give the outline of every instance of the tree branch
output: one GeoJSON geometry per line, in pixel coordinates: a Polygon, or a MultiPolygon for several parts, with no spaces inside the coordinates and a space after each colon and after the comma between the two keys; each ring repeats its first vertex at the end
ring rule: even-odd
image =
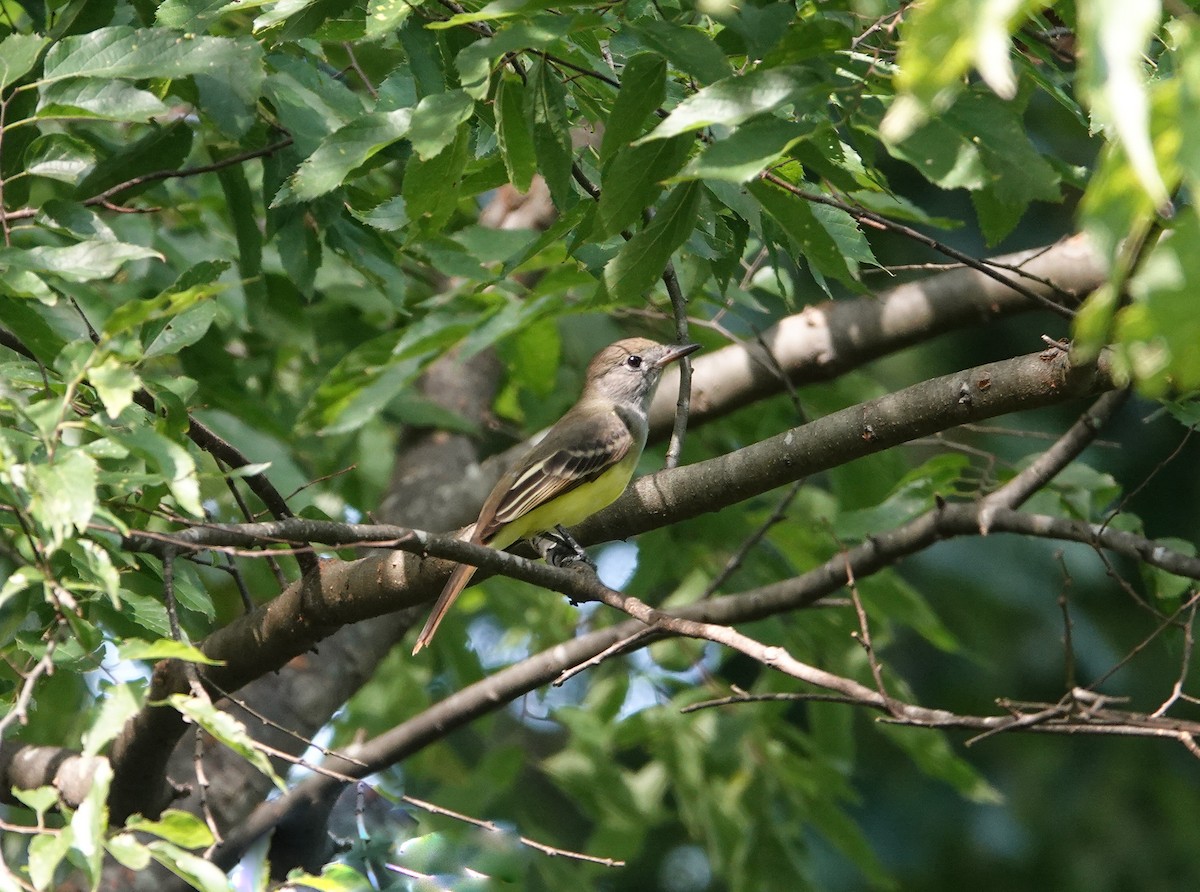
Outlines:
{"type": "MultiPolygon", "coordinates": [[[[1112,387],[1103,366],[1072,369],[1066,354],[1056,351],[995,363],[932,380],[828,416],[736,452],[712,460],[641,478],[611,507],[577,528],[584,543],[620,538],[728,506],[804,476],[957,424],[1059,402],[1112,387]]],[[[224,665],[203,668],[202,677],[231,693],[252,679],[277,669],[346,623],[417,605],[434,598],[449,572],[449,564],[399,552],[349,562],[323,561],[318,574],[305,576],[272,601],[208,636],[203,645],[206,654],[224,665]]],[[[109,805],[117,819],[135,811],[152,813],[167,803],[171,792],[164,779],[166,759],[184,727],[179,713],[167,707],[148,706],[131,719],[114,744],[112,756],[115,774],[109,805]],[[145,783],[147,775],[160,780],[154,787],[145,783]]],[[[357,544],[363,528],[290,519],[278,523],[196,527],[169,538],[173,547],[203,545],[207,537],[227,533],[247,548],[266,540],[326,542],[330,544],[357,544]]],[[[414,534],[395,548],[434,553],[459,561],[476,562],[466,542],[414,534]]],[[[188,688],[180,664],[168,662],[155,668],[149,700],[156,703],[188,688]]],[[[479,562],[485,571],[504,569],[512,557],[493,552],[479,562]]],[[[131,548],[155,549],[154,541],[133,538],[128,543],[131,548]]],[[[553,588],[554,576],[530,580],[553,588]]],[[[409,533],[392,527],[379,538],[409,533]]]]}

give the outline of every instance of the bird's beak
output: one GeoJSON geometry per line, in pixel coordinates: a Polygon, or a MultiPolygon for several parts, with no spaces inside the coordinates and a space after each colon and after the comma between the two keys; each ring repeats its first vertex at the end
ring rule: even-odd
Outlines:
{"type": "Polygon", "coordinates": [[[655,367],[662,368],[673,362],[694,352],[700,349],[701,345],[692,343],[674,347],[655,362],[655,367]]]}

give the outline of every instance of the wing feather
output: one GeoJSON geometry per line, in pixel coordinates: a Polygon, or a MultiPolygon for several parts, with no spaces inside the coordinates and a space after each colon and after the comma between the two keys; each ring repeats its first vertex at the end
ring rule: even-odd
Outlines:
{"type": "MultiPolygon", "coordinates": [[[[480,517],[478,534],[485,543],[500,528],[555,498],[597,478],[627,455],[633,444],[633,438],[626,424],[613,413],[604,417],[589,420],[590,427],[573,447],[559,449],[535,447],[493,492],[489,501],[495,500],[495,505],[485,505],[480,517]]],[[[554,443],[553,430],[542,443],[554,443]]]]}

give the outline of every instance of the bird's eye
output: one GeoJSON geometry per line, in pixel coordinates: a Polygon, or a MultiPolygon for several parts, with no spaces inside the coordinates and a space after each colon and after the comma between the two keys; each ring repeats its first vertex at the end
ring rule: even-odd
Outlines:
{"type": "Polygon", "coordinates": [[[642,357],[635,354],[627,357],[626,362],[627,366],[633,369],[640,369],[642,365],[643,361],[642,357]]]}

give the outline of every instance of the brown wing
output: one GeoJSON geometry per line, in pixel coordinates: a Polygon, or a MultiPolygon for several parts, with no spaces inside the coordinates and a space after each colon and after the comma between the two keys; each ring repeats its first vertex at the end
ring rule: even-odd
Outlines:
{"type": "Polygon", "coordinates": [[[633,444],[633,438],[626,424],[612,412],[599,416],[584,416],[587,420],[574,420],[571,413],[564,417],[509,475],[495,489],[481,512],[476,533],[485,543],[500,528],[560,495],[596,478],[627,455],[633,444]],[[557,435],[563,423],[570,423],[572,447],[556,448],[553,443],[562,441],[557,435]]]}
{"type": "MultiPolygon", "coordinates": [[[[598,414],[580,410],[578,403],[525,457],[514,470],[501,479],[485,502],[470,538],[474,543],[488,543],[498,530],[554,498],[596,478],[627,455],[634,444],[634,438],[625,422],[610,410],[598,414]],[[569,424],[567,441],[575,444],[567,449],[554,446],[563,441],[561,428],[569,424]]],[[[442,619],[475,572],[475,566],[459,564],[445,586],[415,644],[414,654],[429,643],[442,619]]]]}

